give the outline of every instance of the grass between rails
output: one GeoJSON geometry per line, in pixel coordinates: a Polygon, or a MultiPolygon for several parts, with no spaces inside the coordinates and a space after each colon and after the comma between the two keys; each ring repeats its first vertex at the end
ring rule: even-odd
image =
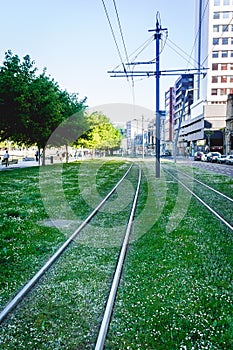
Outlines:
{"type": "MultiPolygon", "coordinates": [[[[80,194],[80,189],[78,183],[78,178],[80,167],[80,163],[64,165],[62,169],[58,166],[46,166],[41,175],[38,168],[35,167],[1,172],[0,177],[1,188],[0,195],[1,204],[0,215],[0,258],[1,266],[0,289],[0,304],[2,308],[16,293],[39,269],[42,265],[77,227],[79,222],[85,218],[92,210],[92,206],[87,204],[80,194]],[[51,219],[61,220],[61,226],[66,221],[67,217],[64,211],[64,201],[67,206],[73,207],[76,215],[72,226],[62,227],[51,225],[44,225],[44,221],[50,222],[51,219]],[[57,193],[56,181],[60,175],[65,200],[61,201],[57,193]],[[41,195],[41,188],[46,183],[48,190],[48,197],[52,202],[51,206],[52,210],[48,210],[46,194],[41,195]],[[68,182],[72,180],[73,188],[68,182]]],[[[99,169],[97,173],[97,187],[101,189],[102,194],[107,194],[108,190],[116,183],[126,170],[129,164],[121,162],[109,162],[108,164],[97,162],[99,169]],[[112,175],[107,182],[107,175],[108,171],[112,175]]],[[[96,162],[89,162],[89,169],[96,168],[96,162]]]]}
{"type": "MultiPolygon", "coordinates": [[[[107,228],[112,228],[119,224],[117,216],[104,211],[93,222],[93,230],[87,230],[79,235],[73,244],[59,260],[54,267],[44,278],[44,283],[39,285],[37,289],[32,292],[29,298],[3,327],[0,334],[0,343],[4,344],[4,349],[77,349],[91,349],[94,345],[100,320],[108,293],[109,285],[119,251],[119,240],[117,245],[112,245],[113,238],[104,241],[103,237],[106,233],[107,228]],[[102,228],[99,221],[104,219],[105,224],[102,228]]],[[[128,164],[116,162],[107,163],[105,162],[97,175],[97,186],[104,196],[119,178],[119,174],[123,174],[128,166],[128,164]]],[[[122,219],[122,225],[126,223],[129,214],[130,204],[124,206],[118,214],[122,219]]],[[[129,179],[134,187],[137,169],[135,169],[126,182],[128,187],[123,186],[124,191],[129,191],[130,196],[129,179]]],[[[68,190],[72,184],[64,172],[64,186],[69,183],[68,190]]],[[[72,193],[66,193],[68,199],[73,203],[72,193]]],[[[67,170],[69,176],[71,171],[70,166],[67,170]]],[[[73,196],[77,194],[76,189],[73,196]]],[[[122,241],[122,230],[120,240],[122,241]]],[[[113,229],[110,234],[113,235],[113,229]]]]}
{"type": "MultiPolygon", "coordinates": [[[[172,215],[179,191],[177,184],[168,177],[166,202],[160,220],[143,236],[131,245],[129,252],[121,285],[118,295],[107,341],[106,349],[226,349],[232,349],[233,339],[233,300],[232,275],[233,259],[232,255],[233,241],[232,232],[225,227],[194,199],[191,200],[185,216],[171,233],[167,231],[167,223],[172,215]]],[[[210,184],[215,181],[215,175],[208,176],[210,184]]],[[[141,197],[142,202],[146,199],[141,197]]]]}
{"type": "MultiPolygon", "coordinates": [[[[205,209],[193,199],[189,203],[186,192],[168,177],[167,182],[155,179],[153,171],[144,168],[144,175],[137,212],[137,218],[124,273],[105,349],[231,349],[232,339],[232,249],[232,234],[205,209]],[[137,226],[141,226],[138,234],[137,226]]],[[[127,201],[118,214],[107,208],[95,219],[91,236],[85,231],[51,272],[52,280],[32,293],[30,302],[23,307],[23,312],[14,316],[2,329],[0,341],[4,342],[4,349],[93,349],[97,327],[96,321],[100,321],[105,298],[108,291],[107,283],[110,279],[118,250],[118,227],[122,227],[128,208],[127,201]],[[41,290],[44,297],[38,296],[41,290]],[[113,229],[117,225],[116,233],[113,229]]],[[[79,180],[83,185],[81,190],[77,183],[76,167],[70,164],[62,173],[63,179],[64,195],[77,216],[82,217],[89,211],[91,206],[88,202],[89,184],[94,194],[93,203],[99,198],[94,187],[93,174],[89,178],[85,168],[79,168],[79,180]]],[[[101,196],[111,188],[115,178],[125,171],[127,164],[112,162],[99,165],[96,179],[97,189],[101,196]]],[[[136,184],[132,177],[123,187],[123,193],[132,195],[130,182],[136,184]]],[[[64,211],[62,203],[56,202],[54,206],[54,215],[64,211]]],[[[70,231],[48,228],[59,232],[63,238],[70,231]]],[[[209,182],[214,181],[215,175],[209,175],[209,182]]],[[[116,203],[121,192],[114,197],[116,203]]]]}
{"type": "Polygon", "coordinates": [[[213,175],[213,172],[207,172],[202,169],[194,167],[193,168],[186,166],[175,165],[170,164],[170,166],[166,168],[175,176],[185,183],[185,185],[191,189],[193,188],[196,195],[200,197],[220,215],[233,227],[233,203],[226,198],[204,186],[198,182],[193,180],[196,179],[210,187],[214,190],[216,190],[230,198],[233,199],[232,188],[233,190],[233,180],[231,177],[217,173],[213,175]],[[190,175],[187,177],[183,174],[190,175]]]}
{"type": "Polygon", "coordinates": [[[168,169],[179,170],[184,172],[191,176],[193,176],[198,180],[210,186],[226,195],[231,198],[233,198],[233,178],[222,174],[217,173],[213,173],[213,171],[209,171],[205,169],[199,167],[195,167],[195,164],[193,167],[185,165],[180,165],[179,163],[175,164],[171,163],[167,163],[166,166],[168,169]]]}

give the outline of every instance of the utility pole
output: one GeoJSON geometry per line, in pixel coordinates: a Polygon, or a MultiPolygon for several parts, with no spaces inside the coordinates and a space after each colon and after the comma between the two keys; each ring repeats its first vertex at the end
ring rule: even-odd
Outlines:
{"type": "Polygon", "coordinates": [[[160,96],[160,75],[178,75],[182,72],[196,74],[198,75],[203,74],[202,71],[208,68],[188,69],[180,69],[166,70],[160,71],[160,48],[161,32],[165,30],[167,31],[167,28],[161,28],[159,12],[157,12],[156,17],[156,28],[148,31],[151,32],[155,32],[154,38],[156,42],[156,59],[151,61],[145,62],[138,62],[126,63],[126,66],[133,65],[133,66],[138,65],[147,65],[155,63],[156,65],[156,70],[149,70],[139,71],[141,70],[133,71],[125,71],[127,70],[119,71],[108,71],[111,77],[128,77],[126,78],[135,77],[145,77],[156,76],[156,106],[155,110],[156,118],[155,122],[156,130],[155,135],[156,133],[156,177],[160,179],[160,114],[160,108],[159,104],[160,96]]]}
{"type": "Polygon", "coordinates": [[[160,47],[161,31],[166,30],[168,29],[166,28],[162,29],[160,24],[159,21],[159,13],[157,13],[156,18],[156,29],[152,30],[148,30],[150,31],[148,32],[155,31],[155,36],[154,36],[156,43],[156,70],[155,74],[156,80],[156,119],[155,123],[156,127],[156,177],[160,179],[160,73],[160,47]]]}

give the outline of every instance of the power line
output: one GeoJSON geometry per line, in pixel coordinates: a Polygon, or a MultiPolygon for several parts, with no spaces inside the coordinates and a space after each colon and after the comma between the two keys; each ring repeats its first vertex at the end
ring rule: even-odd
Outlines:
{"type": "Polygon", "coordinates": [[[124,38],[121,24],[118,12],[116,5],[116,4],[115,0],[113,0],[115,10],[117,17],[118,24],[122,40],[124,48],[126,59],[128,63],[129,61],[128,55],[125,42],[124,38]]]}
{"type": "MultiPolygon", "coordinates": [[[[199,24],[198,30],[195,37],[194,42],[190,55],[190,60],[191,58],[191,57],[193,53],[196,43],[197,39],[198,39],[201,28],[201,25],[204,19],[205,14],[207,7],[209,4],[209,0],[208,0],[206,4],[205,8],[202,14],[201,20],[199,24]]],[[[187,62],[190,63],[190,62],[191,61],[187,62]]],[[[198,63],[197,60],[196,63],[198,63]]]]}
{"type": "MultiPolygon", "coordinates": [[[[120,32],[123,45],[124,49],[125,55],[127,62],[129,62],[128,52],[127,51],[125,42],[123,34],[123,32],[120,19],[115,0],[113,0],[113,2],[117,18],[118,25],[120,32]]],[[[133,106],[135,103],[135,89],[133,77],[132,75],[131,82],[132,98],[133,106]]]]}
{"type": "MultiPolygon", "coordinates": [[[[139,53],[140,55],[142,51],[143,52],[154,40],[152,35],[149,39],[148,39],[135,50],[129,55],[129,57],[133,56],[137,51],[141,49],[141,51],[131,60],[134,61],[139,55],[139,53]]],[[[118,64],[113,70],[113,71],[117,69],[118,69],[121,64],[118,64]]]]}
{"type": "Polygon", "coordinates": [[[104,0],[102,0],[102,2],[106,16],[110,27],[113,38],[117,49],[118,54],[120,58],[121,63],[123,67],[126,77],[128,78],[126,69],[125,68],[125,67],[121,54],[119,47],[117,43],[116,37],[111,23],[110,18],[108,14],[108,13],[104,0]]]}
{"type": "MultiPolygon", "coordinates": [[[[203,63],[205,62],[213,51],[214,49],[217,45],[216,43],[215,46],[214,44],[211,50],[210,50],[208,54],[203,61],[203,63]]],[[[229,22],[227,23],[229,24],[224,25],[226,28],[230,25],[233,20],[233,18],[231,18],[229,22]]],[[[221,35],[221,36],[218,37],[218,39],[221,39],[226,31],[227,30],[224,30],[221,35]]]]}
{"type": "MultiPolygon", "coordinates": [[[[186,61],[189,63],[190,63],[190,55],[187,53],[172,41],[171,40],[167,38],[167,41],[168,41],[173,45],[185,55],[189,58],[189,60],[186,58],[180,53],[170,45],[167,42],[167,47],[168,46],[181,57],[186,61]]],[[[197,59],[196,61],[193,57],[192,59],[194,63],[197,63],[197,59]]]]}

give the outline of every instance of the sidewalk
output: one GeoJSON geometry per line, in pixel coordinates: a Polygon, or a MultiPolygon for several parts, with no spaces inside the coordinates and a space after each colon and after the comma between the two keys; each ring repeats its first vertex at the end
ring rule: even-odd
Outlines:
{"type": "Polygon", "coordinates": [[[0,171],[16,169],[17,168],[23,168],[35,166],[39,166],[38,162],[36,161],[25,161],[20,160],[17,164],[11,164],[7,167],[4,165],[0,164],[0,171]]]}

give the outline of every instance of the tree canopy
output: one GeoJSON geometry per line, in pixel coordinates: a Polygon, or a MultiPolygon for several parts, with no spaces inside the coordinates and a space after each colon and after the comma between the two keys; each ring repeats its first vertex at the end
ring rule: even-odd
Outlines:
{"type": "MultiPolygon", "coordinates": [[[[56,129],[61,125],[67,129],[72,130],[72,138],[76,132],[77,138],[86,128],[86,121],[84,116],[85,104],[86,99],[79,101],[76,94],[70,94],[66,91],[61,90],[58,85],[51,77],[46,75],[46,68],[40,75],[36,75],[37,69],[34,62],[27,54],[21,61],[18,55],[13,55],[11,51],[5,53],[5,59],[1,68],[0,66],[0,140],[11,140],[19,143],[23,143],[28,146],[37,144],[39,148],[45,148],[49,138],[56,129]],[[67,122],[74,114],[76,117],[67,122]],[[69,128],[66,127],[69,122],[69,128]]],[[[64,133],[60,134],[64,143],[69,143],[70,133],[64,133]]],[[[59,131],[56,136],[59,138],[59,131]]]]}
{"type": "Polygon", "coordinates": [[[89,124],[89,130],[83,134],[78,140],[78,144],[76,145],[95,150],[107,150],[112,151],[119,148],[120,146],[122,136],[120,132],[113,125],[110,121],[108,117],[103,114],[99,112],[95,112],[87,116],[87,120],[89,124]]]}

